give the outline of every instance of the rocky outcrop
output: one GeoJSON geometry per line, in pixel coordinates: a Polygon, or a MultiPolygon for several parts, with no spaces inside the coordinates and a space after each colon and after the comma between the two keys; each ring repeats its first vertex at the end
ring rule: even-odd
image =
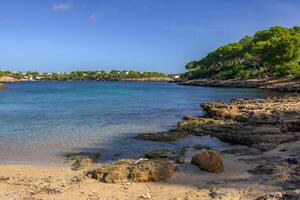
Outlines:
{"type": "Polygon", "coordinates": [[[300,96],[287,96],[283,97],[272,97],[264,99],[248,99],[232,100],[229,104],[217,102],[205,103],[201,105],[205,113],[203,117],[184,117],[182,121],[177,125],[177,129],[162,133],[154,134],[142,134],[136,138],[145,139],[156,141],[172,141],[186,136],[190,134],[201,136],[208,135],[219,138],[221,140],[228,143],[246,145],[262,151],[266,151],[274,148],[279,144],[298,140],[300,137],[300,96]]]}
{"type": "Polygon", "coordinates": [[[6,85],[5,85],[1,83],[0,84],[0,89],[6,89],[7,88],[6,85]]]}
{"type": "Polygon", "coordinates": [[[187,118],[178,124],[178,131],[182,129],[196,135],[210,135],[214,137],[217,137],[223,141],[233,144],[241,144],[254,147],[263,150],[273,149],[277,144],[298,140],[300,133],[299,124],[300,126],[300,96],[288,96],[286,97],[274,97],[265,99],[233,100],[229,104],[221,103],[206,103],[201,105],[206,114],[202,117],[196,118],[187,118]]]}
{"type": "Polygon", "coordinates": [[[171,163],[167,161],[159,160],[153,160],[141,159],[139,160],[121,160],[110,165],[105,165],[99,168],[94,170],[87,173],[87,177],[88,176],[101,182],[108,183],[116,183],[131,182],[129,181],[136,182],[154,182],[166,180],[168,178],[175,172],[175,166],[171,163]]]}
{"type": "Polygon", "coordinates": [[[206,171],[215,173],[219,173],[224,171],[224,165],[222,160],[220,156],[216,151],[209,150],[205,150],[198,154],[194,155],[192,158],[192,159],[191,163],[198,166],[201,169],[206,171]]]}
{"type": "Polygon", "coordinates": [[[223,80],[202,79],[198,79],[183,81],[179,83],[182,85],[198,86],[219,87],[242,88],[257,88],[268,89],[276,91],[293,92],[299,92],[300,90],[300,79],[293,79],[292,77],[288,77],[286,78],[277,79],[275,78],[251,79],[245,80],[239,80],[235,79],[223,80]]]}
{"type": "Polygon", "coordinates": [[[170,82],[174,81],[174,79],[170,77],[150,77],[148,78],[130,78],[122,79],[119,81],[130,82],[170,82]]]}
{"type": "Polygon", "coordinates": [[[4,76],[0,77],[0,83],[2,82],[6,83],[4,82],[9,82],[7,83],[12,82],[18,82],[19,80],[10,76],[4,76]]]}

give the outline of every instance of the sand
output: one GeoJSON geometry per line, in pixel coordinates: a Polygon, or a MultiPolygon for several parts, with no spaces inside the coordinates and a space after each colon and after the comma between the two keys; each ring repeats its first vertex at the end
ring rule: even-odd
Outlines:
{"type": "MultiPolygon", "coordinates": [[[[275,186],[258,184],[255,177],[247,172],[247,170],[254,168],[255,164],[239,160],[241,159],[254,158],[259,156],[239,156],[228,154],[221,154],[225,165],[225,172],[216,174],[205,172],[190,164],[191,155],[196,152],[189,152],[187,156],[185,164],[179,165],[178,170],[171,178],[164,182],[140,183],[106,184],[97,181],[84,176],[84,171],[78,172],[71,171],[69,167],[53,167],[22,165],[0,165],[0,200],[11,199],[58,199],[62,200],[79,199],[117,199],[121,200],[144,199],[170,200],[201,199],[254,199],[265,193],[276,192],[281,189],[275,186]]],[[[280,146],[276,149],[266,153],[263,155],[270,157],[280,154],[279,148],[283,148],[287,147],[292,151],[292,147],[299,148],[300,142],[285,144],[280,146]]],[[[281,156],[288,155],[288,152],[284,152],[281,156]]]]}

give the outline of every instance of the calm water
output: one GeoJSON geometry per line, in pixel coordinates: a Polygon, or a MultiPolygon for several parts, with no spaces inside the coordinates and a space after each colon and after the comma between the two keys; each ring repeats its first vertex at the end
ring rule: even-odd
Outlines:
{"type": "Polygon", "coordinates": [[[187,142],[204,143],[221,148],[223,144],[214,139],[206,137],[196,140],[192,137],[178,142],[168,144],[133,140],[138,133],[160,131],[175,127],[177,122],[185,115],[200,115],[201,111],[199,107],[200,103],[208,101],[228,101],[233,98],[248,97],[261,97],[269,95],[276,95],[277,93],[253,89],[212,88],[181,86],[171,83],[100,82],[24,82],[8,84],[9,89],[0,91],[0,163],[56,163],[61,161],[61,154],[65,152],[86,150],[91,151],[98,150],[102,152],[101,161],[107,161],[113,159],[129,157],[135,158],[152,149],[164,147],[171,148],[179,145],[183,145],[187,142]]]}

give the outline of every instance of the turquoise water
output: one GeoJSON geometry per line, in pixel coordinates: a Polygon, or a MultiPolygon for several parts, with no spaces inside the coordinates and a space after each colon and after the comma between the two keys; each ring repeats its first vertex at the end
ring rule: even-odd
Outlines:
{"type": "Polygon", "coordinates": [[[216,147],[224,145],[214,139],[205,137],[197,141],[193,138],[169,144],[135,140],[134,136],[140,133],[161,131],[174,128],[184,115],[201,115],[200,103],[208,101],[228,101],[233,98],[250,97],[261,97],[271,95],[277,95],[277,93],[254,89],[215,88],[180,86],[173,83],[104,82],[22,82],[8,84],[9,89],[0,91],[0,162],[11,163],[42,163],[46,162],[51,163],[60,162],[61,155],[66,152],[87,150],[92,151],[98,150],[102,152],[101,160],[106,161],[119,158],[137,158],[152,149],[165,147],[170,148],[190,142],[202,142],[216,147]]]}

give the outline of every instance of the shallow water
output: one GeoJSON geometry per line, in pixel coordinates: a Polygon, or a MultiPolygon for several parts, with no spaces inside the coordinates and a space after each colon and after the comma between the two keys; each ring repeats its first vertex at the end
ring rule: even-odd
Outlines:
{"type": "Polygon", "coordinates": [[[212,138],[207,137],[201,138],[189,138],[173,143],[161,143],[135,140],[134,137],[139,133],[160,131],[174,128],[184,115],[201,115],[200,103],[211,101],[228,101],[233,98],[250,97],[261,97],[275,95],[279,95],[279,93],[255,89],[211,88],[205,87],[178,86],[174,83],[119,82],[23,82],[7,84],[9,89],[0,91],[0,163],[47,164],[56,164],[62,161],[61,153],[84,150],[93,151],[98,150],[102,152],[101,161],[123,158],[136,158],[141,156],[147,151],[161,147],[171,148],[192,142],[207,144],[216,148],[222,148],[224,144],[212,138]]]}

